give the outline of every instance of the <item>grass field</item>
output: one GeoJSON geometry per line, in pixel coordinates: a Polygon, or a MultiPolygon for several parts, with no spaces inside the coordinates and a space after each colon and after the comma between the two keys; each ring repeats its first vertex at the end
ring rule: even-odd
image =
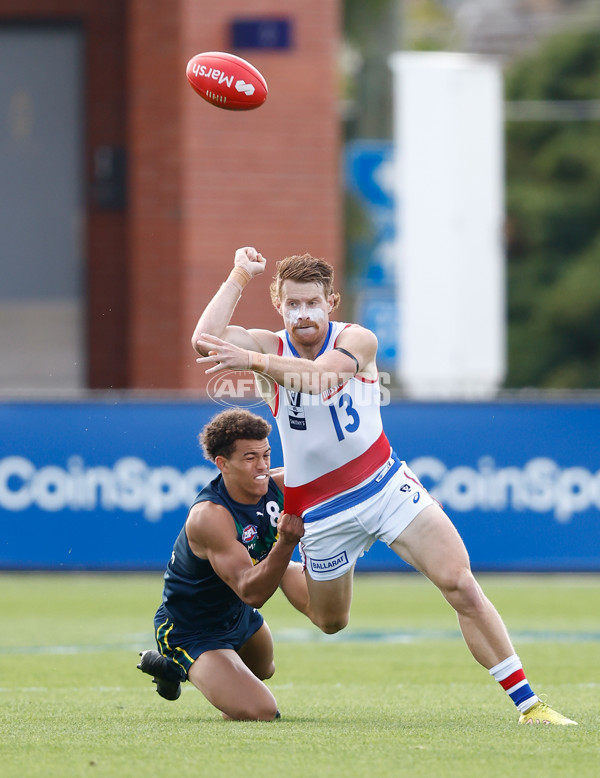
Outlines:
{"type": "Polygon", "coordinates": [[[459,634],[453,613],[430,583],[413,573],[393,576],[357,576],[351,625],[340,635],[323,636],[277,594],[263,610],[275,636],[277,672],[269,682],[284,717],[273,723],[225,722],[194,688],[185,683],[181,698],[173,704],[158,698],[150,679],[135,669],[139,650],[153,646],[152,618],[160,597],[162,575],[0,575],[2,626],[0,637],[0,774],[3,778],[45,776],[186,776],[282,778],[422,776],[575,776],[600,776],[600,576],[478,576],[485,590],[503,615],[534,690],[581,725],[577,727],[518,727],[516,709],[487,672],[473,661],[459,634]]]}

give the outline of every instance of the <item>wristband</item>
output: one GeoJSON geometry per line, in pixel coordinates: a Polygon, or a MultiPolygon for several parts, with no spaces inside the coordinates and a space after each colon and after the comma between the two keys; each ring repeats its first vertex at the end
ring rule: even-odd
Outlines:
{"type": "Polygon", "coordinates": [[[250,359],[250,363],[249,367],[252,371],[260,373],[264,373],[268,372],[269,364],[269,355],[257,352],[249,351],[250,359]]]}
{"type": "Polygon", "coordinates": [[[235,266],[231,271],[228,277],[227,281],[231,281],[237,286],[239,286],[241,292],[243,289],[251,279],[252,277],[248,271],[243,268],[239,266],[235,266]]]}

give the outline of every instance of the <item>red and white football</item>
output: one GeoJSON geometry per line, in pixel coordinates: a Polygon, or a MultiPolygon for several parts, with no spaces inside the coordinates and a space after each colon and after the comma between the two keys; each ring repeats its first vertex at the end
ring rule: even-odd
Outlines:
{"type": "Polygon", "coordinates": [[[191,58],[187,65],[186,76],[193,89],[205,100],[222,109],[239,111],[255,109],[262,105],[267,97],[268,89],[264,77],[253,65],[240,57],[226,52],[203,52],[191,58]]]}

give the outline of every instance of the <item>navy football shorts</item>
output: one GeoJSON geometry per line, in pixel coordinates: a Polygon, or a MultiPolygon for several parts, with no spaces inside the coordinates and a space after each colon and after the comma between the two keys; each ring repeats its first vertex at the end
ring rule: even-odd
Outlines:
{"type": "Polygon", "coordinates": [[[203,627],[193,630],[179,628],[171,619],[162,604],[158,609],[154,619],[156,640],[159,652],[168,659],[179,672],[181,679],[184,681],[192,664],[201,654],[209,650],[230,649],[237,651],[258,631],[265,621],[259,611],[243,603],[241,611],[231,622],[211,628],[203,627]]]}

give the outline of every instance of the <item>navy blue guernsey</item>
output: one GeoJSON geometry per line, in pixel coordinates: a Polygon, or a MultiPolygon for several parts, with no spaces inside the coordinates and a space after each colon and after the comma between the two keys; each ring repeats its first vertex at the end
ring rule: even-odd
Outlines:
{"type": "MultiPolygon", "coordinates": [[[[173,551],[164,576],[163,604],[171,618],[180,629],[197,630],[201,625],[208,628],[222,626],[237,616],[245,606],[237,595],[214,571],[209,561],[198,558],[191,550],[184,525],[174,544],[173,551]]],[[[232,499],[226,489],[220,473],[197,496],[192,506],[202,502],[209,502],[224,506],[229,512],[237,530],[237,538],[247,549],[255,564],[267,556],[275,541],[277,532],[276,524],[283,506],[283,495],[273,479],[269,479],[268,492],[255,504],[243,504],[232,499]]]]}

